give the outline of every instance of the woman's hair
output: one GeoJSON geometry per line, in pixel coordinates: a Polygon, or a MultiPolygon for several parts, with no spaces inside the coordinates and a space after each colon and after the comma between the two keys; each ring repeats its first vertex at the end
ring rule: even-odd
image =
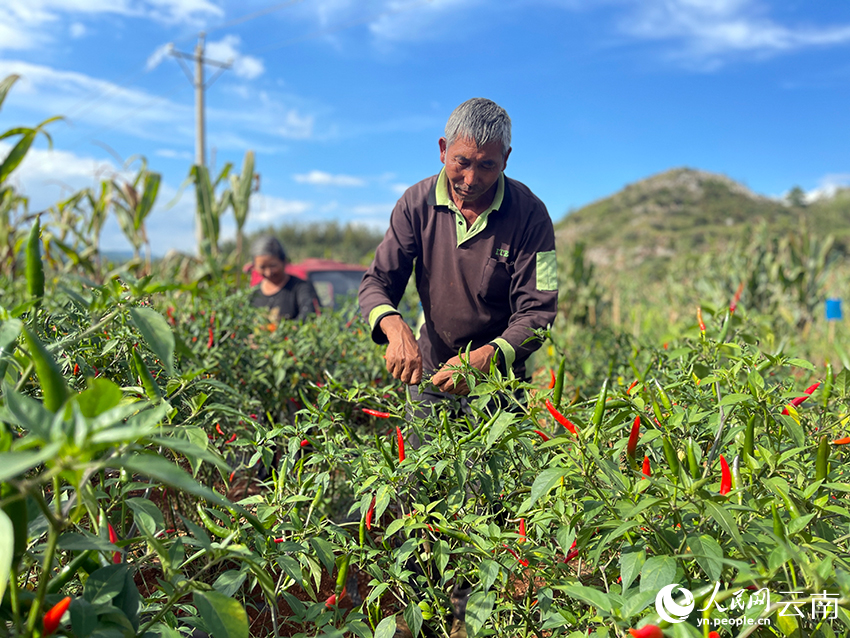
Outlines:
{"type": "Polygon", "coordinates": [[[251,248],[251,255],[253,259],[260,256],[272,256],[277,258],[284,262],[287,262],[287,255],[281,243],[276,237],[270,235],[266,235],[260,237],[253,241],[251,248]]]}

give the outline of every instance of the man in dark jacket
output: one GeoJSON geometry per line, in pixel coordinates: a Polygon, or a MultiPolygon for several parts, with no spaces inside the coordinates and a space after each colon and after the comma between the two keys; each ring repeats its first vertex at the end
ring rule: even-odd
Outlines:
{"type": "Polygon", "coordinates": [[[543,203],[524,185],[503,175],[510,152],[511,123],[506,111],[490,100],[476,97],[458,106],[450,117],[439,145],[443,171],[410,187],[394,207],[389,228],[359,289],[359,302],[377,343],[388,343],[386,358],[388,372],[406,384],[419,384],[425,373],[442,393],[468,394],[465,382],[454,383],[452,367],[460,364],[460,354],[470,347],[469,364],[486,372],[495,356],[502,369],[512,368],[519,377],[525,376],[524,361],[540,344],[533,331],[553,324],[557,308],[557,281],[553,224],[543,203]],[[425,317],[418,343],[397,309],[415,263],[416,283],[425,317]]]}

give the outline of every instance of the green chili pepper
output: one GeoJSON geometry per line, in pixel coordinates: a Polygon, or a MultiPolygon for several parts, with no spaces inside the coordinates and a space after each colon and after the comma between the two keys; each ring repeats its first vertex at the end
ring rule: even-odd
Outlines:
{"type": "Polygon", "coordinates": [[[783,492],[780,492],[781,498],[782,498],[791,519],[796,519],[800,517],[800,512],[796,504],[789,495],[783,492]]]}
{"type": "Polygon", "coordinates": [[[727,310],[725,315],[723,324],[720,332],[717,339],[718,342],[721,343],[725,342],[728,331],[731,321],[731,317],[732,313],[728,310],[727,310]]]}
{"type": "Polygon", "coordinates": [[[689,439],[686,448],[686,454],[690,473],[692,478],[697,479],[700,477],[700,472],[695,453],[695,444],[693,439],[689,439]]]}
{"type": "Polygon", "coordinates": [[[608,379],[605,380],[599,393],[592,418],[592,425],[597,428],[601,425],[604,413],[606,399],[607,397],[608,379]]]}
{"type": "Polygon", "coordinates": [[[672,472],[675,480],[677,480],[679,471],[679,462],[677,454],[672,444],[667,437],[663,437],[662,440],[663,450],[666,461],[672,472]]]}
{"type": "Polygon", "coordinates": [[[754,450],[754,439],[755,425],[757,414],[753,413],[749,418],[746,425],[744,444],[742,454],[742,458],[752,457],[754,450]]]}
{"type": "Polygon", "coordinates": [[[366,541],[366,514],[365,512],[361,518],[359,529],[359,545],[362,549],[365,545],[366,541]]]}
{"type": "Polygon", "coordinates": [[[19,495],[17,499],[10,502],[2,508],[11,521],[13,528],[13,550],[12,569],[16,571],[19,564],[26,550],[28,537],[28,513],[25,499],[16,488],[9,483],[0,484],[0,500],[5,500],[19,495]]]}
{"type": "Polygon", "coordinates": [[[501,413],[499,409],[489,420],[480,424],[480,425],[467,435],[463,437],[458,441],[458,445],[466,444],[476,438],[493,424],[501,413]]]}
{"type": "Polygon", "coordinates": [[[566,357],[562,358],[557,371],[553,393],[553,402],[556,407],[559,407],[562,396],[565,370],[566,357]]]}
{"type": "Polygon", "coordinates": [[[136,370],[146,394],[151,401],[156,402],[162,400],[162,394],[159,387],[153,377],[138,350],[133,349],[133,359],[136,370]]]}
{"type": "Polygon", "coordinates": [[[22,331],[41,385],[44,407],[51,412],[56,413],[63,406],[69,395],[69,390],[59,367],[53,358],[41,342],[28,328],[24,327],[22,331]]]}
{"type": "Polygon", "coordinates": [[[784,540],[786,538],[786,534],[785,527],[783,521],[782,521],[775,503],[771,502],[771,509],[773,521],[773,530],[775,535],[779,538],[784,540]]]}
{"type": "Polygon", "coordinates": [[[826,372],[824,384],[822,391],[822,404],[825,410],[828,406],[828,403],[834,383],[834,372],[831,364],[827,361],[826,368],[826,372]]]}
{"type": "Polygon", "coordinates": [[[220,538],[225,538],[231,535],[232,531],[229,529],[220,525],[213,520],[202,505],[199,502],[196,507],[197,512],[202,522],[208,531],[220,538]]]}
{"type": "Polygon", "coordinates": [[[650,395],[652,408],[656,421],[660,428],[660,426],[664,417],[656,400],[654,394],[650,395]]]}
{"type": "Polygon", "coordinates": [[[350,554],[347,553],[342,555],[338,561],[338,570],[335,589],[335,595],[340,596],[346,584],[350,561],[350,554]]]}
{"type": "Polygon", "coordinates": [[[471,543],[472,539],[467,534],[453,530],[447,528],[442,526],[435,526],[438,531],[450,537],[465,543],[471,543]]]}
{"type": "MultiPolygon", "coordinates": [[[[80,569],[85,569],[86,564],[91,560],[93,550],[86,550],[81,552],[62,568],[60,572],[50,580],[47,586],[47,594],[57,593],[80,569]]],[[[100,564],[95,562],[96,568],[100,568],[100,564]]]]}
{"type": "Polygon", "coordinates": [[[378,449],[379,449],[387,464],[391,468],[395,466],[394,462],[385,448],[380,438],[376,432],[375,435],[375,442],[378,449]]]}
{"type": "Polygon", "coordinates": [[[443,428],[447,437],[450,441],[454,442],[455,439],[454,434],[447,411],[442,411],[441,417],[443,428]]]}
{"type": "Polygon", "coordinates": [[[824,480],[827,478],[828,470],[828,463],[830,448],[828,438],[825,434],[821,439],[818,448],[816,464],[816,481],[824,480]]]}
{"type": "Polygon", "coordinates": [[[672,411],[672,403],[669,397],[657,379],[656,378],[655,383],[658,394],[663,406],[668,413],[672,411]]]}
{"type": "Polygon", "coordinates": [[[25,271],[27,282],[27,290],[29,295],[36,300],[35,306],[39,306],[44,295],[44,286],[45,280],[40,248],[40,221],[37,217],[32,227],[26,245],[26,256],[25,271]]]}

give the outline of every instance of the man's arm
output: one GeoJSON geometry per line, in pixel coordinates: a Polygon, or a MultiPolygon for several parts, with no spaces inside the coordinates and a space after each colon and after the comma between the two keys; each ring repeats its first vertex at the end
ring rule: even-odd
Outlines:
{"type": "Polygon", "coordinates": [[[554,230],[545,208],[541,212],[546,217],[529,227],[516,255],[510,293],[511,317],[507,327],[502,334],[491,342],[499,351],[500,362],[506,369],[527,359],[542,343],[537,339],[529,340],[537,329],[543,329],[553,324],[556,318],[558,296],[554,230]]]}
{"type": "Polygon", "coordinates": [[[364,276],[359,289],[359,301],[364,318],[369,322],[372,339],[377,343],[388,343],[386,357],[387,369],[393,376],[407,384],[421,382],[422,366],[421,355],[412,332],[402,318],[397,309],[413,269],[413,263],[419,252],[418,246],[409,208],[403,197],[393,210],[388,231],[376,251],[374,261],[364,276]]]}

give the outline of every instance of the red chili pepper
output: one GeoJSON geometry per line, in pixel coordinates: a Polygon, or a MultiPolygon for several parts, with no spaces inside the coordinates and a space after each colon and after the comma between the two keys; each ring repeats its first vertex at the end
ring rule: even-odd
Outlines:
{"type": "Polygon", "coordinates": [[[530,566],[529,565],[528,561],[527,561],[523,559],[512,549],[506,545],[503,545],[514,557],[519,563],[526,567],[530,566]]]}
{"type": "Polygon", "coordinates": [[[744,287],[744,282],[741,282],[738,287],[736,292],[729,307],[730,314],[734,314],[741,297],[744,287]]]}
{"type": "Polygon", "coordinates": [[[79,367],[78,363],[75,363],[73,371],[73,375],[76,376],[79,374],[79,367]]]}
{"type": "Polygon", "coordinates": [[[225,436],[225,432],[223,430],[220,425],[220,423],[216,423],[215,428],[219,435],[225,436]]]}
{"type": "Polygon", "coordinates": [[[231,437],[224,442],[228,444],[235,441],[237,437],[237,433],[233,433],[231,437]]]}
{"type": "Polygon", "coordinates": [[[229,482],[231,482],[232,483],[236,473],[236,470],[234,470],[229,476],[229,482]]]}
{"type": "Polygon", "coordinates": [[[716,631],[713,630],[709,632],[708,638],[720,638],[720,634],[716,631]]]}
{"type": "Polygon", "coordinates": [[[207,345],[208,349],[212,348],[214,344],[214,332],[212,327],[211,326],[208,330],[209,336],[207,345]]]}
{"type": "Polygon", "coordinates": [[[719,493],[722,495],[728,494],[732,488],[732,478],[729,466],[724,456],[720,454],[721,472],[721,480],[719,493]]]}
{"type": "MultiPolygon", "coordinates": [[[[809,398],[809,396],[819,387],[820,383],[819,381],[808,388],[804,390],[805,396],[800,396],[795,398],[790,401],[790,405],[796,407],[800,405],[809,398]]],[[[790,414],[787,407],[783,409],[782,414],[785,415],[790,414]]]]}
{"type": "Polygon", "coordinates": [[[579,555],[579,550],[574,550],[569,553],[568,553],[563,562],[566,563],[573,559],[574,558],[579,555]]]}
{"type": "Polygon", "coordinates": [[[545,403],[547,409],[556,421],[573,434],[577,434],[577,430],[576,426],[557,410],[550,400],[548,398],[545,403]]]}
{"type": "Polygon", "coordinates": [[[706,327],[703,320],[701,308],[699,305],[697,308],[697,316],[700,332],[704,335],[706,331],[706,327]]]}
{"type": "Polygon", "coordinates": [[[639,415],[635,417],[627,444],[627,455],[630,460],[634,461],[638,441],[640,432],[640,417],[639,415]]]}
{"type": "Polygon", "coordinates": [[[283,537],[279,538],[275,538],[274,537],[273,542],[278,544],[281,543],[285,542],[285,538],[281,538],[283,537]]]}
{"type": "Polygon", "coordinates": [[[432,533],[436,533],[435,529],[430,525],[432,524],[426,524],[426,526],[432,533]]]}
{"type": "Polygon", "coordinates": [[[539,430],[533,430],[535,433],[539,435],[544,442],[549,441],[550,437],[546,435],[546,434],[539,430]]]}
{"type": "Polygon", "coordinates": [[[520,517],[519,524],[519,538],[518,543],[524,543],[527,539],[526,532],[525,519],[520,517]]]}
{"type": "Polygon", "coordinates": [[[371,416],[378,418],[388,418],[392,415],[387,412],[383,412],[368,408],[362,408],[363,412],[371,416]]]}
{"type": "Polygon", "coordinates": [[[376,497],[373,497],[365,515],[365,525],[367,530],[371,531],[372,524],[372,520],[374,515],[376,501],[376,497]]]}
{"type": "Polygon", "coordinates": [[[839,439],[833,440],[832,443],[836,445],[842,445],[850,443],[850,436],[846,437],[844,437],[839,439]]]}
{"type": "MultiPolygon", "coordinates": [[[[111,523],[108,523],[108,530],[109,540],[111,544],[116,544],[118,540],[118,537],[111,523]]],[[[121,554],[120,550],[113,553],[112,560],[114,564],[119,564],[122,560],[121,554]]]]}
{"type": "Polygon", "coordinates": [[[398,447],[399,463],[402,463],[405,459],[405,454],[404,439],[401,431],[399,426],[396,426],[396,434],[398,447]]]}
{"type": "Polygon", "coordinates": [[[62,617],[67,610],[71,602],[71,597],[65,597],[59,602],[46,612],[43,618],[43,624],[44,630],[42,636],[48,636],[55,632],[59,625],[62,617]]]}
{"type": "Polygon", "coordinates": [[[554,370],[550,370],[550,376],[551,374],[550,381],[548,387],[548,389],[552,389],[555,387],[556,381],[556,376],[554,370]]]}
{"type": "Polygon", "coordinates": [[[629,632],[633,638],[663,638],[663,632],[658,626],[649,624],[637,629],[630,628],[629,632]]]}
{"type": "Polygon", "coordinates": [[[646,477],[652,476],[651,475],[650,461],[646,454],[643,461],[642,470],[642,474],[646,477]]]}
{"type": "Polygon", "coordinates": [[[169,322],[171,325],[175,325],[175,320],[173,314],[174,308],[170,305],[167,309],[167,315],[169,322]]]}
{"type": "Polygon", "coordinates": [[[630,395],[632,390],[638,383],[638,379],[634,380],[628,388],[627,391],[627,395],[630,395]]]}
{"type": "Polygon", "coordinates": [[[310,445],[310,441],[307,439],[303,439],[300,443],[300,447],[303,448],[309,445],[310,445]]]}

